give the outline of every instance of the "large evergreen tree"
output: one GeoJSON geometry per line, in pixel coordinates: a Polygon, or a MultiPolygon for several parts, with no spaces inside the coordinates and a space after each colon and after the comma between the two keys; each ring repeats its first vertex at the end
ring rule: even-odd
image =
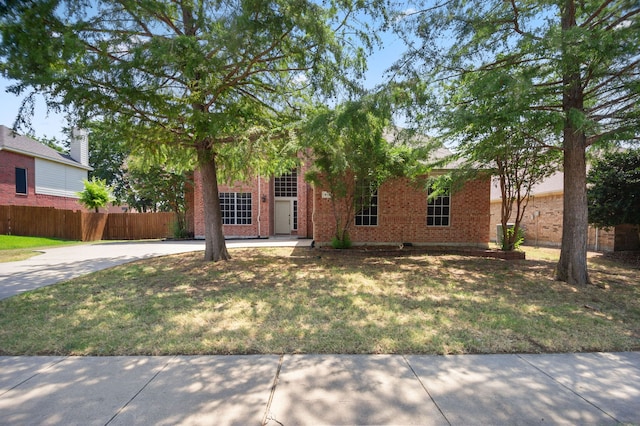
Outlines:
{"type": "MultiPolygon", "coordinates": [[[[423,5],[407,11],[395,21],[410,50],[396,68],[419,90],[429,89],[435,101],[424,104],[432,108],[417,116],[421,118],[436,117],[442,131],[466,130],[451,128],[442,118],[469,103],[482,102],[497,112],[493,118],[495,126],[511,125],[519,120],[534,120],[536,127],[544,126],[556,136],[539,141],[542,146],[554,146],[563,151],[564,187],[564,212],[561,254],[556,273],[556,278],[578,286],[589,283],[586,260],[587,240],[586,151],[588,147],[609,141],[638,140],[640,123],[640,4],[635,0],[509,0],[454,0],[450,1],[427,1],[423,5]],[[457,97],[456,92],[472,74],[482,76],[486,89],[474,93],[474,98],[457,97]],[[511,83],[503,85],[506,74],[512,78],[511,83]]],[[[478,116],[477,123],[487,117],[478,116]]]]}
{"type": "Polygon", "coordinates": [[[345,0],[148,0],[16,0],[0,6],[0,71],[5,76],[19,81],[12,89],[18,94],[30,88],[45,95],[51,107],[69,107],[81,117],[96,117],[127,124],[118,127],[124,140],[132,141],[167,158],[195,157],[202,176],[206,239],[205,260],[229,259],[223,236],[217,185],[220,170],[260,163],[257,167],[264,171],[272,164],[264,154],[282,154],[274,141],[287,139],[289,122],[297,118],[299,104],[312,92],[330,93],[350,70],[362,70],[361,46],[366,46],[371,33],[364,26],[354,27],[352,17],[360,13],[381,14],[375,0],[368,2],[345,0]]]}

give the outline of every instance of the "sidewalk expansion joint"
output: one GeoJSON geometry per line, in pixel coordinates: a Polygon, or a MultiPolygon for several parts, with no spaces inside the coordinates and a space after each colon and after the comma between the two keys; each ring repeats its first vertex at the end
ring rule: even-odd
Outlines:
{"type": "Polygon", "coordinates": [[[451,423],[444,413],[439,405],[435,400],[424,383],[414,369],[404,354],[402,357],[409,368],[422,387],[442,416],[447,423],[447,424],[451,426],[451,423]]]}
{"type": "Polygon", "coordinates": [[[623,423],[610,414],[583,396],[575,390],[559,381],[553,376],[537,366],[530,362],[519,354],[516,354],[516,356],[544,375],[546,376],[559,385],[575,395],[604,414],[608,416],[618,424],[622,424],[623,423]]]}
{"type": "Polygon", "coordinates": [[[68,356],[65,357],[57,361],[50,364],[44,368],[40,369],[34,373],[34,374],[12,387],[7,389],[5,392],[0,393],[0,397],[1,397],[5,394],[19,387],[47,370],[64,361],[68,359],[70,357],[68,356]]]}
{"type": "Polygon", "coordinates": [[[116,413],[106,422],[104,426],[108,426],[111,422],[115,420],[117,416],[125,410],[128,405],[132,403],[135,398],[142,393],[151,382],[154,381],[157,376],[164,371],[171,362],[176,359],[176,356],[173,356],[141,387],[122,407],[116,411],[116,413]]]}
{"type": "Polygon", "coordinates": [[[284,354],[280,356],[279,361],[277,369],[272,385],[269,398],[267,404],[261,425],[264,426],[273,421],[282,426],[283,424],[274,418],[271,412],[270,412],[273,399],[278,383],[281,370],[284,358],[284,354]]]}

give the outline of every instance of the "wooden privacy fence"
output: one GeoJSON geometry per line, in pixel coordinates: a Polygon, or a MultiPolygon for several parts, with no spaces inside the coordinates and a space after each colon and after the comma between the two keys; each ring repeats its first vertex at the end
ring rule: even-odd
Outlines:
{"type": "Polygon", "coordinates": [[[171,212],[161,212],[157,213],[123,213],[109,214],[108,218],[102,239],[111,240],[122,239],[126,240],[131,239],[145,239],[164,238],[172,236],[172,227],[175,220],[175,214],[171,212]]]}
{"type": "Polygon", "coordinates": [[[172,233],[172,224],[175,218],[175,213],[119,213],[113,214],[63,210],[47,207],[15,206],[0,206],[0,234],[47,237],[73,240],[90,241],[105,239],[146,239],[171,237],[172,233]]]}

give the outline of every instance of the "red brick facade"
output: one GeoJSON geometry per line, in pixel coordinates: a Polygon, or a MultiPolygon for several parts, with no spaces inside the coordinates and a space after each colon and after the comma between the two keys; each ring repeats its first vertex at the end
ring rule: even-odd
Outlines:
{"type": "MultiPolygon", "coordinates": [[[[266,237],[276,235],[275,211],[277,199],[274,194],[274,178],[257,177],[248,182],[241,182],[230,185],[219,185],[219,193],[251,193],[251,224],[241,225],[223,225],[223,231],[226,237],[266,237]]],[[[291,229],[287,232],[277,232],[280,234],[297,235],[302,238],[312,238],[311,215],[311,201],[310,197],[311,191],[310,185],[303,180],[303,170],[297,174],[297,229],[291,229]]],[[[202,179],[200,174],[198,170],[194,174],[194,184],[193,193],[188,195],[188,216],[191,221],[190,225],[196,238],[203,238],[205,234],[204,213],[202,194],[202,179]]]]}
{"type": "MultiPolygon", "coordinates": [[[[406,179],[394,179],[383,184],[378,191],[378,226],[352,226],[348,233],[353,244],[388,244],[411,243],[417,245],[428,245],[441,246],[450,245],[487,247],[490,237],[490,182],[488,178],[469,182],[462,189],[451,196],[451,213],[449,226],[427,226],[427,194],[424,188],[416,187],[406,179]]],[[[251,224],[241,225],[223,225],[224,235],[228,237],[266,237],[282,234],[277,228],[278,215],[276,204],[288,200],[274,196],[274,178],[257,177],[248,182],[241,182],[231,185],[219,185],[219,192],[251,193],[251,224]]],[[[322,197],[323,188],[313,188],[304,180],[305,166],[297,174],[297,228],[284,233],[302,238],[313,238],[319,246],[329,244],[334,236],[335,226],[331,200],[322,197]]],[[[205,233],[201,173],[195,171],[193,189],[187,195],[189,226],[196,238],[203,238],[205,233]]]]}
{"type": "Polygon", "coordinates": [[[0,150],[0,205],[13,205],[47,207],[53,207],[58,209],[75,210],[86,210],[79,204],[77,199],[66,197],[60,197],[35,193],[35,162],[34,158],[4,150],[0,150]],[[16,183],[15,168],[23,168],[27,170],[27,194],[16,194],[16,183]]]}
{"type": "MultiPolygon", "coordinates": [[[[383,184],[378,191],[378,226],[353,226],[348,230],[350,239],[355,244],[390,244],[411,243],[415,245],[431,245],[444,246],[449,245],[486,247],[489,241],[490,205],[489,201],[490,187],[489,178],[468,182],[463,189],[451,195],[451,213],[449,226],[427,226],[427,194],[424,189],[415,186],[405,179],[394,179],[383,184]]],[[[314,192],[313,238],[319,246],[330,244],[335,232],[335,223],[331,200],[322,196],[323,188],[317,188],[314,192]]]]}

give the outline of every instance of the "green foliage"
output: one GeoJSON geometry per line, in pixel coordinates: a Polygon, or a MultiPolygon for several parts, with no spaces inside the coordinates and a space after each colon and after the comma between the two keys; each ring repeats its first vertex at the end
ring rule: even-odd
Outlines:
{"type": "Polygon", "coordinates": [[[562,249],[557,278],[577,285],[587,285],[586,254],[587,216],[585,151],[592,145],[637,139],[640,126],[640,75],[637,71],[638,52],[640,48],[640,4],[634,0],[608,2],[600,0],[507,1],[499,0],[465,0],[434,3],[426,0],[414,8],[419,12],[398,14],[391,24],[408,43],[409,49],[393,70],[405,78],[405,85],[416,92],[408,99],[423,98],[428,102],[409,105],[409,117],[422,126],[434,126],[437,133],[453,135],[447,142],[454,144],[473,134],[482,136],[477,140],[489,139],[488,129],[497,134],[506,131],[499,139],[509,141],[521,139],[519,133],[542,149],[551,148],[562,150],[566,192],[571,192],[573,201],[565,204],[562,249]]]}
{"type": "Polygon", "coordinates": [[[174,236],[182,238],[187,235],[186,214],[187,205],[185,196],[187,187],[192,184],[190,174],[168,164],[160,165],[146,163],[143,159],[131,156],[127,159],[128,169],[126,176],[128,187],[126,201],[129,206],[140,211],[172,211],[177,215],[174,230],[174,236]]]}
{"type": "Polygon", "coordinates": [[[240,0],[204,0],[94,1],[89,8],[84,0],[17,0],[3,6],[0,16],[0,73],[19,82],[10,89],[17,94],[27,94],[22,117],[30,112],[35,91],[44,95],[49,107],[71,109],[83,119],[94,117],[116,122],[120,139],[152,154],[158,160],[169,157],[173,163],[195,162],[203,169],[205,218],[206,259],[222,258],[225,254],[222,225],[211,218],[220,216],[215,193],[218,178],[227,180],[287,167],[279,161],[284,157],[289,161],[293,125],[298,122],[302,105],[315,95],[336,95],[338,88],[350,83],[351,77],[363,74],[364,50],[355,40],[360,40],[369,48],[376,39],[368,23],[384,14],[383,1],[363,2],[353,0],[318,2],[310,0],[272,0],[261,2],[248,2],[240,0]]]}
{"type": "Polygon", "coordinates": [[[126,160],[132,151],[127,140],[123,139],[117,129],[117,123],[104,121],[90,121],[87,126],[89,133],[89,164],[93,169],[90,173],[90,177],[94,177],[105,180],[112,189],[115,203],[120,204],[126,200],[129,187],[126,177],[126,160]]]}
{"type": "Polygon", "coordinates": [[[182,221],[178,219],[171,223],[171,228],[172,236],[176,239],[184,239],[193,238],[193,234],[189,232],[186,228],[186,222],[182,221]]]}
{"type": "Polygon", "coordinates": [[[339,236],[334,236],[332,239],[331,244],[332,248],[337,249],[347,249],[351,248],[352,244],[352,243],[348,235],[349,234],[345,232],[342,236],[342,238],[337,237],[339,236]]]}
{"type": "Polygon", "coordinates": [[[44,137],[36,140],[40,141],[39,142],[63,154],[67,154],[68,152],[68,141],[66,144],[60,141],[56,138],[55,137],[51,138],[44,137]]]}
{"type": "Polygon", "coordinates": [[[300,137],[303,146],[311,155],[312,167],[304,178],[320,188],[327,188],[331,195],[331,200],[336,225],[335,236],[338,241],[345,242],[347,231],[352,224],[356,213],[365,206],[367,198],[386,180],[394,176],[405,176],[416,170],[419,155],[424,152],[402,143],[397,132],[391,127],[393,110],[392,100],[387,93],[379,92],[340,105],[334,109],[320,106],[304,125],[300,137]]]}
{"type": "Polygon", "coordinates": [[[519,225],[516,233],[516,228],[508,226],[509,227],[503,227],[503,234],[500,239],[501,250],[505,251],[509,251],[518,250],[524,241],[524,231],[519,225]]]}
{"type": "Polygon", "coordinates": [[[640,149],[607,153],[601,158],[595,160],[587,178],[589,185],[588,191],[589,219],[590,223],[600,227],[609,227],[624,224],[631,224],[640,225],[640,149]]]}
{"type": "Polygon", "coordinates": [[[91,180],[84,180],[84,190],[78,193],[79,197],[79,203],[89,209],[94,209],[96,213],[99,212],[99,208],[106,207],[109,202],[112,201],[112,197],[110,189],[104,180],[93,177],[91,180]]]}

